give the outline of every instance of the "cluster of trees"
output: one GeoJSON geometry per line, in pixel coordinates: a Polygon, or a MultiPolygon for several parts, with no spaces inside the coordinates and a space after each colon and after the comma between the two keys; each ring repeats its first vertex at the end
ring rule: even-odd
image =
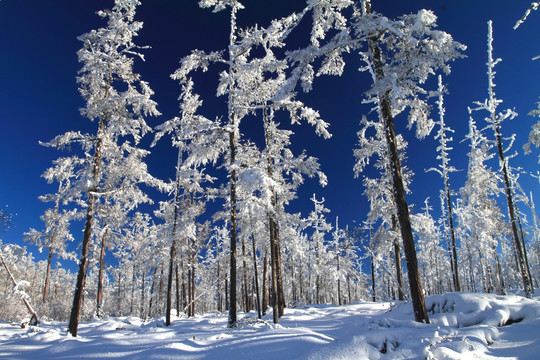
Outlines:
{"type": "MultiPolygon", "coordinates": [[[[144,119],[158,114],[151,87],[133,70],[136,58],[144,58],[134,40],[143,25],[134,19],[139,0],[114,0],[114,8],[97,13],[107,21],[107,26],[81,36],[79,89],[86,103],[80,114],[97,123],[96,133],[67,132],[43,145],[64,149],[80,149],[56,160],[43,176],[48,182],[57,184],[57,192],[41,197],[53,206],[43,214],[44,230],[30,229],[26,238],[49,253],[47,261],[36,262],[20,248],[9,246],[1,248],[15,276],[30,282],[27,292],[41,317],[69,321],[69,332],[76,337],[79,319],[130,314],[146,318],[165,313],[165,322],[169,326],[173,309],[190,317],[197,312],[228,311],[230,327],[237,325],[237,312],[255,310],[260,318],[271,307],[275,323],[289,305],[308,303],[344,304],[361,299],[412,299],[416,321],[430,322],[423,295],[453,291],[497,291],[522,286],[527,296],[531,296],[533,282],[538,283],[540,244],[535,231],[528,246],[525,242],[525,218],[517,209],[516,200],[533,204],[518,185],[518,170],[510,166],[507,146],[500,132],[500,122],[515,113],[497,110],[500,101],[495,98],[491,29],[489,33],[488,98],[471,110],[468,180],[457,198],[451,189],[450,128],[445,124],[443,98],[445,91],[440,75],[438,89],[430,90],[426,81],[435,74],[450,72],[449,62],[461,57],[464,46],[436,27],[436,16],[426,9],[394,20],[372,11],[370,1],[313,0],[300,12],[272,21],[268,27],[238,28],[236,18],[244,7],[238,0],[200,0],[201,7],[230,12],[229,47],[212,52],[194,51],[183,59],[172,76],[181,86],[180,115],[151,130],[144,119]],[[372,163],[379,177],[363,179],[370,210],[364,227],[342,228],[328,219],[324,199],[312,196],[313,210],[307,217],[288,211],[306,177],[317,178],[323,187],[327,182],[316,158],[304,152],[296,153],[290,143],[293,132],[279,121],[285,119],[298,126],[311,125],[317,135],[329,139],[328,123],[298,95],[312,89],[316,75],[341,75],[348,57],[358,56],[373,82],[365,90],[365,100],[375,110],[362,120],[355,155],[355,174],[360,175],[372,163]],[[405,117],[420,139],[437,127],[439,166],[433,169],[441,175],[441,219],[433,219],[427,199],[423,213],[411,214],[405,196],[413,175],[405,165],[407,140],[395,131],[394,120],[405,117]],[[154,130],[154,144],[167,136],[178,152],[175,180],[163,181],[148,174],[145,158],[150,150],[139,147],[141,138],[154,130]],[[217,96],[224,98],[226,113],[210,118],[197,91],[199,78],[218,74],[217,96]],[[84,223],[77,277],[53,265],[53,260],[74,258],[66,245],[73,240],[70,227],[84,223]],[[153,214],[143,213],[138,205],[152,202],[151,187],[168,195],[153,214]],[[256,141],[240,131],[240,123],[249,121],[261,130],[263,141],[256,141]],[[290,34],[305,34],[307,46],[292,51],[286,47],[290,34]],[[477,129],[472,113],[487,110],[486,129],[477,129]],[[506,196],[509,214],[506,222],[496,199],[502,192],[506,196]],[[362,269],[362,260],[371,259],[371,290],[362,269]],[[436,98],[439,122],[432,121],[432,98],[436,98]],[[493,169],[487,162],[497,156],[501,169],[493,169]],[[106,252],[116,256],[114,264],[105,264],[106,252]],[[209,204],[219,204],[221,210],[209,213],[209,204]],[[487,130],[493,130],[494,138],[488,141],[487,130]]],[[[8,280],[0,278],[4,298],[15,302],[8,280]]],[[[0,318],[11,319],[21,315],[8,312],[7,302],[2,300],[0,318]]]]}

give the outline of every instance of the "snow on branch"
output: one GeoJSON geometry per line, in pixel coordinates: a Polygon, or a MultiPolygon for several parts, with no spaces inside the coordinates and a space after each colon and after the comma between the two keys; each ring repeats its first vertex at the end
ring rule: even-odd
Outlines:
{"type": "Polygon", "coordinates": [[[530,6],[525,12],[521,19],[519,19],[516,23],[513,28],[515,30],[523,23],[524,23],[527,18],[530,14],[532,10],[537,10],[540,5],[540,1],[536,1],[538,2],[532,2],[530,6]]]}

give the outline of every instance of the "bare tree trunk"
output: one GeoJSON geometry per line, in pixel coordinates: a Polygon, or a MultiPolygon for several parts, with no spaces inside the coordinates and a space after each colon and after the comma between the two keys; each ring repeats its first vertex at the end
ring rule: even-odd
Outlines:
{"type": "Polygon", "coordinates": [[[267,273],[268,263],[267,249],[265,246],[265,252],[263,262],[263,277],[262,275],[263,280],[262,289],[263,293],[262,298],[262,316],[266,315],[266,313],[268,306],[268,271],[267,273]]]}
{"type": "Polygon", "coordinates": [[[277,227],[274,223],[273,219],[270,217],[269,221],[270,223],[270,237],[271,261],[272,285],[272,294],[273,320],[274,324],[279,322],[279,303],[277,273],[277,250],[275,242],[277,237],[276,230],[277,232],[277,227]]]}
{"type": "Polygon", "coordinates": [[[166,318],[165,325],[170,327],[171,321],[172,295],[172,279],[174,274],[173,271],[175,266],[176,256],[176,234],[178,218],[179,203],[180,191],[180,179],[178,173],[178,169],[180,169],[181,155],[181,150],[179,149],[177,164],[177,168],[176,187],[174,203],[173,225],[171,235],[171,244],[169,256],[169,263],[166,300],[166,318]]]}
{"type": "Polygon", "coordinates": [[[140,317],[144,320],[146,319],[145,312],[144,313],[145,301],[145,273],[144,269],[142,273],[141,288],[141,296],[140,313],[140,317]]]}
{"type": "Polygon", "coordinates": [[[156,278],[156,270],[154,269],[152,276],[152,281],[149,296],[149,302],[148,317],[151,318],[153,314],[152,310],[153,304],[154,293],[156,278]]]}
{"type": "Polygon", "coordinates": [[[177,263],[175,266],[175,278],[176,302],[176,316],[179,317],[180,317],[180,289],[179,272],[179,268],[177,263]]]}
{"type": "Polygon", "coordinates": [[[255,282],[256,302],[256,306],[259,320],[262,316],[261,313],[261,308],[260,293],[259,289],[258,272],[257,262],[256,247],[254,234],[252,233],[251,238],[252,236],[252,244],[253,262],[254,270],[255,282]]]}
{"type": "Polygon", "coordinates": [[[95,203],[95,193],[97,189],[101,167],[103,139],[103,134],[105,127],[105,118],[101,118],[100,121],[97,136],[97,141],[94,158],[93,169],[93,184],[88,192],[87,210],[81,253],[74,297],[70,315],[70,319],[68,327],[68,331],[73,337],[77,337],[78,326],[84,288],[86,279],[88,250],[91,239],[91,234],[95,203]]]}
{"type": "MultiPolygon", "coordinates": [[[[379,103],[381,114],[384,121],[387,144],[389,151],[395,200],[397,209],[397,215],[400,226],[409,277],[411,296],[416,321],[421,322],[430,323],[425,305],[424,297],[420,280],[413,234],[410,221],[408,205],[405,196],[405,192],[402,178],[400,161],[398,152],[397,139],[395,133],[393,117],[390,104],[389,91],[380,94],[379,103]]],[[[377,81],[382,81],[385,77],[383,70],[380,47],[376,43],[377,39],[370,39],[369,43],[372,54],[372,59],[377,81]]]]}
{"type": "Polygon", "coordinates": [[[136,271],[135,264],[133,261],[132,272],[132,277],[131,290],[130,309],[130,314],[134,316],[134,305],[135,301],[134,296],[135,296],[136,278],[136,271]]]}
{"type": "Polygon", "coordinates": [[[195,295],[196,285],[195,281],[196,277],[195,271],[196,273],[196,268],[195,264],[196,260],[196,253],[195,249],[194,248],[192,252],[191,275],[190,284],[191,282],[190,290],[191,288],[190,297],[190,312],[191,316],[195,316],[195,301],[196,299],[195,295]]]}
{"type": "Polygon", "coordinates": [[[164,283],[163,279],[164,271],[163,264],[161,264],[160,267],[159,285],[158,294],[158,298],[157,305],[158,313],[161,313],[163,308],[162,309],[163,303],[163,293],[164,283]]]}
{"type": "Polygon", "coordinates": [[[222,312],[223,311],[222,304],[222,298],[220,282],[221,282],[220,267],[220,262],[218,258],[217,263],[217,281],[216,288],[217,294],[216,292],[217,302],[217,308],[218,312],[222,312]]]}
{"type": "MultiPolygon", "coordinates": [[[[493,245],[493,251],[496,263],[497,277],[497,294],[500,295],[505,295],[505,289],[504,280],[498,254],[497,255],[496,247],[497,246],[493,245]]],[[[492,237],[494,238],[493,234],[492,237]]]]}
{"type": "Polygon", "coordinates": [[[370,255],[371,270],[372,288],[372,301],[375,302],[376,302],[376,293],[375,278],[374,259],[373,254],[370,255]]]}
{"type": "Polygon", "coordinates": [[[534,294],[534,289],[532,281],[533,277],[532,277],[529,264],[527,251],[524,239],[526,239],[525,238],[522,227],[521,218],[518,211],[516,206],[516,212],[519,225],[521,240],[522,245],[523,249],[524,259],[525,264],[530,283],[531,293],[534,294]]]}
{"type": "Polygon", "coordinates": [[[518,262],[518,270],[520,271],[523,283],[524,291],[527,298],[532,298],[532,288],[525,264],[523,249],[518,233],[516,216],[514,210],[514,204],[511,187],[507,167],[507,163],[505,157],[501,138],[500,127],[498,123],[496,114],[492,114],[493,118],[496,122],[494,127],[496,138],[499,159],[502,165],[502,170],[503,176],[510,220],[512,228],[513,240],[516,251],[516,254],[518,262]]]}
{"type": "Polygon", "coordinates": [[[51,238],[51,244],[49,248],[49,252],[47,261],[47,265],[45,281],[43,293],[43,303],[46,303],[48,290],[49,284],[50,273],[52,260],[52,256],[54,251],[53,246],[53,238],[51,238]]]}
{"type": "Polygon", "coordinates": [[[249,297],[249,293],[247,275],[246,253],[245,244],[245,239],[246,238],[242,237],[242,254],[243,276],[243,280],[242,278],[243,286],[243,290],[244,290],[243,294],[245,306],[244,305],[245,312],[250,312],[251,310],[249,297]]]}
{"type": "MultiPolygon", "coordinates": [[[[340,306],[342,305],[341,290],[341,280],[338,276],[337,287],[337,291],[338,305],[340,306]]],[[[339,249],[340,248],[336,249],[337,271],[338,275],[339,277],[340,276],[340,264],[339,249]]]]}
{"type": "MultiPolygon", "coordinates": [[[[230,270],[229,313],[229,318],[228,323],[231,328],[235,326],[237,321],[237,294],[236,290],[237,284],[237,275],[236,270],[237,256],[236,252],[237,240],[237,226],[236,222],[237,212],[237,200],[236,189],[237,177],[235,168],[236,154],[236,138],[234,130],[230,134],[229,140],[231,161],[230,162],[231,167],[230,176],[230,201],[231,205],[230,214],[230,270]]],[[[231,115],[232,119],[234,125],[234,115],[231,115]]]]}
{"type": "MultiPolygon", "coordinates": [[[[406,300],[403,291],[403,278],[401,262],[401,258],[399,242],[398,242],[397,237],[394,241],[394,254],[396,270],[396,275],[398,287],[398,299],[401,301],[406,300]]],[[[398,233],[398,225],[397,220],[395,215],[392,215],[392,223],[394,232],[398,233]]]]}
{"type": "Polygon", "coordinates": [[[276,229],[277,235],[275,244],[276,248],[276,258],[277,262],[276,266],[277,274],[278,298],[278,305],[279,317],[282,317],[284,314],[285,302],[283,284],[283,278],[281,254],[280,246],[279,229],[279,224],[276,229]]]}
{"type": "Polygon", "coordinates": [[[181,264],[182,286],[182,308],[185,309],[187,308],[188,303],[186,285],[186,273],[184,269],[184,263],[182,259],[181,264]]]}
{"type": "Polygon", "coordinates": [[[350,274],[348,274],[347,277],[347,284],[348,298],[348,302],[349,304],[352,303],[351,291],[350,280],[350,274]]]}
{"type": "Polygon", "coordinates": [[[456,246],[454,226],[453,219],[453,213],[450,195],[450,190],[448,182],[448,179],[445,180],[446,196],[446,200],[448,211],[449,228],[450,232],[451,242],[451,260],[453,273],[454,287],[456,292],[461,292],[461,287],[459,277],[457,258],[457,251],[456,246]]]}
{"type": "Polygon", "coordinates": [[[96,316],[99,318],[101,315],[102,302],[103,292],[103,281],[104,265],[105,246],[108,229],[105,229],[101,241],[101,245],[99,263],[98,280],[97,295],[96,308],[97,306],[96,312],[96,316]]]}
{"type": "MultiPolygon", "coordinates": [[[[166,303],[166,318],[165,325],[169,327],[171,323],[171,319],[172,297],[172,279],[174,274],[173,272],[175,263],[176,251],[176,245],[175,232],[173,229],[173,238],[171,244],[169,258],[169,266],[167,286],[166,303]]],[[[175,211],[176,213],[176,208],[175,211]]]]}
{"type": "Polygon", "coordinates": [[[229,297],[228,293],[229,289],[228,279],[226,276],[225,281],[225,308],[229,309],[229,297]]]}

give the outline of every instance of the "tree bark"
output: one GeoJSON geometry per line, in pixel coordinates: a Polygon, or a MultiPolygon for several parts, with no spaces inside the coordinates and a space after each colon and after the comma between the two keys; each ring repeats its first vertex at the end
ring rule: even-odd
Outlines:
{"type": "Polygon", "coordinates": [[[236,270],[237,256],[236,250],[237,244],[237,226],[236,222],[237,212],[237,199],[236,190],[237,176],[235,168],[236,154],[236,139],[235,132],[233,129],[230,133],[229,139],[230,151],[231,160],[230,161],[231,168],[230,175],[230,237],[230,277],[229,282],[230,286],[229,295],[229,316],[228,323],[231,328],[235,326],[237,321],[237,294],[236,290],[237,282],[237,274],[236,270]]]}
{"type": "Polygon", "coordinates": [[[451,248],[452,248],[451,252],[452,258],[451,257],[453,274],[454,286],[456,292],[461,292],[461,287],[459,277],[457,258],[457,253],[455,235],[453,219],[453,213],[450,195],[450,188],[448,183],[448,179],[446,179],[445,182],[446,196],[446,200],[448,211],[449,226],[451,241],[451,248]]]}
{"type": "Polygon", "coordinates": [[[245,305],[244,306],[245,312],[250,312],[251,310],[249,296],[249,289],[247,277],[247,268],[246,257],[245,240],[243,236],[242,238],[242,245],[241,243],[242,251],[242,255],[243,277],[242,281],[243,285],[243,293],[244,301],[245,305]]]}
{"type": "Polygon", "coordinates": [[[180,317],[180,289],[179,272],[179,268],[177,263],[175,266],[175,277],[176,303],[176,316],[179,317],[180,317]]]}
{"type": "Polygon", "coordinates": [[[261,313],[261,308],[260,293],[258,277],[257,257],[256,252],[255,238],[253,232],[251,236],[252,238],[252,247],[253,259],[255,280],[256,302],[257,311],[258,315],[258,317],[260,320],[262,316],[261,313]]]}
{"type": "Polygon", "coordinates": [[[49,284],[50,273],[52,260],[52,256],[54,251],[53,248],[53,239],[55,238],[51,238],[51,243],[49,248],[49,252],[47,261],[47,265],[45,281],[43,293],[43,297],[42,299],[43,303],[46,303],[48,290],[49,284]]]}
{"type": "MultiPolygon", "coordinates": [[[[176,190],[174,202],[173,225],[171,236],[171,244],[169,258],[169,263],[167,287],[166,314],[166,318],[165,325],[170,327],[171,321],[172,295],[172,279],[174,274],[173,272],[175,264],[176,256],[176,234],[178,218],[179,203],[180,189],[180,179],[178,173],[177,173],[176,182],[176,190]]],[[[177,171],[180,167],[181,151],[179,148],[179,151],[177,165],[177,171]]]]}
{"type": "Polygon", "coordinates": [[[517,216],[520,232],[521,241],[523,249],[524,259],[525,265],[527,270],[527,274],[528,274],[531,293],[534,294],[534,287],[532,281],[532,275],[530,269],[527,251],[525,243],[525,237],[523,231],[521,220],[521,218],[518,211],[516,206],[516,210],[517,216]]]}
{"type": "Polygon", "coordinates": [[[96,316],[99,318],[101,315],[102,302],[103,292],[103,284],[104,262],[105,248],[106,240],[108,229],[105,229],[102,237],[101,244],[99,264],[98,278],[97,297],[97,303],[96,316]]]}
{"type": "MultiPolygon", "coordinates": [[[[394,254],[396,270],[396,274],[398,287],[398,299],[401,301],[405,300],[403,289],[403,278],[401,262],[401,258],[399,242],[398,242],[397,237],[394,241],[394,254]]],[[[396,217],[393,214],[392,219],[393,229],[396,234],[398,233],[398,226],[396,217]]]]}
{"type": "MultiPolygon", "coordinates": [[[[410,221],[408,205],[405,196],[405,192],[402,178],[401,169],[393,118],[390,101],[389,90],[379,95],[379,106],[385,127],[385,134],[389,151],[392,174],[392,179],[398,219],[400,226],[409,277],[411,296],[416,321],[421,322],[429,323],[429,320],[425,304],[418,268],[415,245],[410,221]]],[[[375,39],[370,39],[369,43],[372,54],[372,59],[375,72],[376,80],[381,82],[385,77],[381,57],[381,51],[375,39]]]]}
{"type": "Polygon", "coordinates": [[[270,224],[270,237],[271,261],[272,285],[272,294],[273,320],[274,324],[279,322],[279,303],[277,273],[277,249],[275,244],[277,236],[276,231],[277,231],[277,227],[274,223],[273,219],[270,216],[269,220],[270,224]]]}
{"type": "Polygon", "coordinates": [[[525,264],[524,255],[522,246],[518,232],[516,216],[514,210],[514,204],[511,186],[508,173],[507,166],[501,139],[500,127],[498,123],[496,114],[492,114],[495,121],[494,127],[499,159],[502,166],[501,172],[503,173],[503,179],[504,183],[509,215],[512,228],[513,241],[515,246],[518,263],[518,268],[521,274],[525,294],[527,298],[532,298],[532,288],[525,264]]]}
{"type": "Polygon", "coordinates": [[[373,254],[370,255],[371,270],[372,288],[372,301],[375,302],[376,302],[376,292],[375,279],[375,275],[374,270],[375,272],[374,265],[374,261],[373,254]]]}
{"type": "Polygon", "coordinates": [[[267,275],[268,262],[267,249],[265,246],[265,252],[263,262],[263,277],[262,275],[263,280],[262,289],[263,293],[262,298],[262,316],[266,315],[266,313],[268,306],[268,273],[267,275]]]}
{"type": "Polygon", "coordinates": [[[101,170],[101,166],[103,139],[103,134],[105,127],[105,118],[101,118],[99,125],[93,167],[93,183],[88,192],[87,210],[81,253],[74,297],[70,315],[70,319],[68,327],[68,331],[73,337],[77,337],[78,326],[84,287],[86,278],[88,249],[91,241],[92,222],[93,220],[95,203],[96,199],[95,193],[97,190],[98,182],[101,170]]]}

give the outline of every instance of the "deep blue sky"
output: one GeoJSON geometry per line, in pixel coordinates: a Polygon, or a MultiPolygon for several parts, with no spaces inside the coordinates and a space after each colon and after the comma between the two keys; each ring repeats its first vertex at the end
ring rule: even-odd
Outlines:
{"type": "MultiPolygon", "coordinates": [[[[55,185],[48,185],[40,176],[55,158],[64,154],[37,144],[69,130],[94,132],[97,125],[80,116],[77,109],[84,104],[78,93],[75,77],[80,66],[75,55],[81,44],[75,37],[106,24],[94,13],[100,9],[112,7],[113,0],[1,0],[0,8],[0,205],[6,205],[15,215],[11,229],[0,237],[5,242],[22,243],[22,234],[32,227],[40,229],[44,226],[39,217],[49,205],[39,201],[38,196],[55,190],[55,185]]],[[[467,58],[455,61],[451,75],[445,79],[450,93],[446,98],[446,122],[455,130],[452,157],[453,165],[466,171],[467,143],[459,144],[467,130],[467,106],[487,97],[486,54],[487,20],[494,20],[494,55],[504,59],[496,68],[497,97],[504,100],[503,107],[515,108],[520,117],[503,125],[504,134],[517,133],[515,149],[519,154],[512,164],[519,164],[531,173],[538,170],[537,157],[540,151],[536,148],[531,156],[523,156],[522,147],[535,120],[526,114],[533,109],[540,93],[540,61],[531,61],[532,57],[540,54],[540,12],[533,12],[528,21],[517,30],[511,28],[529,6],[531,0],[504,1],[500,0],[422,0],[402,1],[372,0],[373,10],[394,17],[424,8],[431,9],[439,16],[439,28],[448,32],[457,40],[468,46],[467,58]]],[[[369,85],[357,71],[358,61],[352,60],[342,78],[321,78],[315,84],[315,90],[305,98],[307,104],[318,110],[331,125],[332,140],[318,139],[310,128],[298,128],[294,140],[298,148],[306,148],[309,154],[319,157],[322,167],[329,179],[328,188],[320,189],[315,181],[308,182],[300,191],[300,199],[293,205],[307,216],[312,207],[309,199],[314,191],[326,198],[326,206],[331,209],[330,220],[339,215],[341,225],[364,220],[367,209],[360,179],[353,179],[353,150],[360,118],[368,110],[361,106],[362,94],[369,85]]],[[[161,117],[148,120],[149,125],[155,126],[178,114],[179,85],[168,77],[178,66],[179,60],[193,49],[218,50],[226,46],[228,38],[228,21],[226,13],[213,14],[210,10],[198,8],[196,0],[143,0],[136,18],[144,22],[144,27],[136,41],[140,45],[149,45],[153,48],[145,51],[146,63],[137,62],[135,68],[155,91],[161,117]]],[[[419,142],[414,140],[414,133],[399,126],[410,143],[407,165],[415,171],[409,202],[417,204],[414,210],[419,211],[424,199],[429,196],[433,207],[439,209],[438,192],[442,182],[436,173],[424,174],[424,169],[435,166],[435,144],[431,138],[419,142]]],[[[245,9],[239,13],[239,24],[244,25],[267,25],[270,19],[283,16],[304,7],[305,0],[244,0],[245,9]]],[[[173,176],[176,156],[167,140],[162,140],[149,159],[149,168],[153,175],[165,179],[173,176]]],[[[536,196],[540,207],[539,185],[531,176],[522,175],[522,185],[536,196]]],[[[219,99],[206,98],[208,116],[220,115],[219,99]]],[[[464,171],[451,177],[452,188],[457,191],[464,183],[464,171]]],[[[81,238],[82,228],[73,227],[76,240],[81,238]]],[[[481,123],[483,115],[476,114],[477,122],[481,123]]]]}

